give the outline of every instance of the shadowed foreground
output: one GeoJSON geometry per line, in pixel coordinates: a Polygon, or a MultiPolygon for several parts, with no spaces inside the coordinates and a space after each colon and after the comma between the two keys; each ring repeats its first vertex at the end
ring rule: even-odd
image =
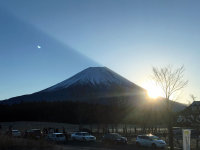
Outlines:
{"type": "Polygon", "coordinates": [[[3,150],[48,150],[46,149],[50,150],[54,150],[55,148],[56,147],[50,144],[45,141],[42,140],[38,141],[28,139],[16,138],[12,138],[8,136],[0,136],[0,149],[3,150]]]}

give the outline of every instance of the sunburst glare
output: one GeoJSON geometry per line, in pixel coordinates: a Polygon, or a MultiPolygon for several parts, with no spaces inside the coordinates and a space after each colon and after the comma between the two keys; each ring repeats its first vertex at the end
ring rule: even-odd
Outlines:
{"type": "Polygon", "coordinates": [[[142,87],[146,89],[148,93],[148,95],[150,98],[154,98],[154,99],[158,97],[163,96],[163,93],[161,89],[157,86],[155,82],[151,81],[148,81],[144,83],[143,82],[142,87]]]}

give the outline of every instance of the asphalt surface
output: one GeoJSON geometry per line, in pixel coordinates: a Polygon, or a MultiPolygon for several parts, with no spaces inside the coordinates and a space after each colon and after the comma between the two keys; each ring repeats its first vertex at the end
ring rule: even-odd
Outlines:
{"type": "MultiPolygon", "coordinates": [[[[153,150],[152,148],[144,147],[137,147],[134,143],[122,144],[105,144],[101,142],[97,141],[98,142],[80,142],[74,141],[70,141],[64,144],[62,144],[62,148],[67,150],[80,150],[78,149],[83,150],[153,150]]],[[[165,150],[167,149],[166,147],[165,150]]]]}

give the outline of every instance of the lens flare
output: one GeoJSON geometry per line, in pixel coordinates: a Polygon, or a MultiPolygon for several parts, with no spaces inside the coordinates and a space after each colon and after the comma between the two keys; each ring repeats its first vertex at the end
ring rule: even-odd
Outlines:
{"type": "Polygon", "coordinates": [[[146,89],[148,93],[148,95],[150,98],[154,98],[154,99],[158,97],[163,96],[162,91],[153,81],[148,81],[144,83],[143,82],[142,87],[146,89]]]}

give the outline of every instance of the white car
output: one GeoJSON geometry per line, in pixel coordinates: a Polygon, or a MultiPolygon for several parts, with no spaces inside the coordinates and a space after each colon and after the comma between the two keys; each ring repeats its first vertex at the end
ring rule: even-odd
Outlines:
{"type": "Polygon", "coordinates": [[[83,141],[89,141],[87,142],[91,141],[95,142],[96,141],[96,137],[91,135],[87,132],[75,132],[77,133],[73,133],[71,136],[72,140],[83,141]]]}
{"type": "Polygon", "coordinates": [[[138,135],[136,139],[136,145],[139,146],[145,146],[155,148],[165,148],[166,144],[166,143],[165,141],[158,138],[158,137],[151,134],[146,134],[148,135],[138,135]]]}
{"type": "Polygon", "coordinates": [[[62,133],[51,133],[50,135],[49,133],[47,139],[51,141],[58,142],[65,142],[66,140],[66,138],[64,134],[62,133]]]}
{"type": "Polygon", "coordinates": [[[18,130],[12,130],[11,134],[12,134],[13,137],[21,137],[21,132],[18,130]]]}

